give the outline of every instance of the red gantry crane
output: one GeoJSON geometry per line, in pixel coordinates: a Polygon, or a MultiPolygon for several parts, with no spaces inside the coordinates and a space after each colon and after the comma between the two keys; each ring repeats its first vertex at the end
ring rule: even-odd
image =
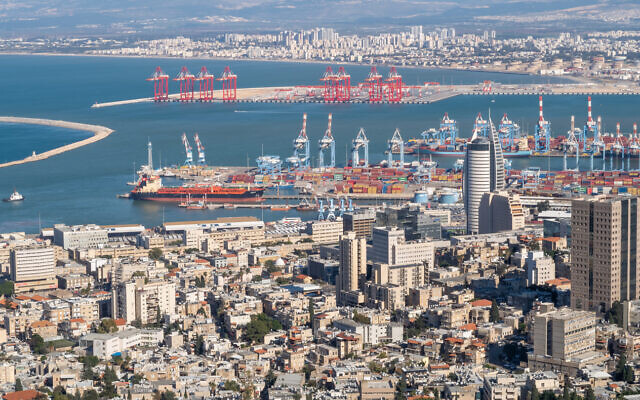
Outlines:
{"type": "Polygon", "coordinates": [[[336,76],[336,101],[350,101],[351,95],[351,86],[350,75],[348,74],[343,66],[341,66],[336,76]]]}
{"type": "Polygon", "coordinates": [[[174,80],[179,82],[180,88],[180,101],[194,101],[194,86],[195,76],[189,72],[185,65],[178,74],[174,80]]]}
{"type": "Polygon", "coordinates": [[[372,66],[371,70],[368,76],[365,80],[368,86],[369,94],[369,102],[378,102],[382,101],[383,97],[384,87],[382,80],[382,75],[378,72],[376,67],[372,66]]]}
{"type": "Polygon", "coordinates": [[[153,81],[154,87],[154,101],[158,102],[168,100],[168,86],[169,76],[163,72],[159,65],[155,70],[151,77],[146,80],[149,81],[153,81]]]}
{"type": "Polygon", "coordinates": [[[220,78],[215,79],[221,81],[222,81],[222,100],[225,102],[229,102],[237,100],[237,76],[231,71],[229,66],[226,66],[220,78]]]}
{"type": "Polygon", "coordinates": [[[208,72],[207,68],[203,66],[200,71],[197,75],[195,80],[199,82],[199,101],[213,101],[214,83],[214,75],[208,72]]]}
{"type": "Polygon", "coordinates": [[[337,96],[336,90],[337,78],[336,74],[333,73],[331,66],[328,66],[325,72],[320,80],[324,83],[324,87],[323,96],[325,101],[335,101],[337,96]]]}
{"type": "Polygon", "coordinates": [[[397,71],[395,67],[391,67],[390,71],[386,80],[387,84],[387,100],[394,103],[402,101],[402,90],[403,86],[402,77],[397,71]]]}

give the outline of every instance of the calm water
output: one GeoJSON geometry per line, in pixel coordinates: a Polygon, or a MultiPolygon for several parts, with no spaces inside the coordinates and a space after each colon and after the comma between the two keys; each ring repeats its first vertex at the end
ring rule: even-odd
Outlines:
{"type": "MultiPolygon", "coordinates": [[[[173,77],[185,63],[195,73],[203,65],[216,74],[229,64],[237,75],[239,87],[302,84],[316,84],[326,65],[258,62],[234,62],[203,60],[170,60],[76,57],[0,56],[0,84],[5,95],[0,98],[2,115],[59,119],[108,126],[116,131],[107,139],[36,163],[0,169],[0,197],[5,197],[15,186],[27,198],[22,204],[0,204],[0,232],[15,230],[37,231],[39,219],[43,227],[57,223],[117,223],[138,222],[150,226],[169,220],[199,219],[252,213],[244,210],[188,211],[174,207],[117,199],[116,194],[126,192],[133,173],[133,162],[139,165],[146,160],[146,140],[153,141],[155,162],[161,159],[163,165],[182,163],[184,158],[180,137],[183,131],[191,137],[197,131],[206,148],[207,162],[212,165],[246,165],[248,159],[252,166],[260,153],[281,155],[283,159],[291,154],[291,142],[300,130],[302,112],[308,112],[308,133],[313,142],[312,155],[317,158],[316,142],[325,131],[328,112],[333,112],[333,131],[336,138],[338,162],[344,164],[346,150],[360,127],[364,127],[370,140],[370,156],[373,162],[382,159],[386,144],[396,127],[406,139],[437,125],[444,112],[458,120],[461,136],[468,136],[476,114],[481,111],[485,116],[490,108],[495,121],[505,111],[527,131],[531,131],[537,118],[537,96],[484,97],[464,96],[428,105],[403,105],[247,104],[144,104],[98,109],[89,108],[92,103],[148,96],[152,91],[145,79],[158,64],[173,77]],[[14,79],[16,70],[26,79],[14,79]]],[[[487,79],[506,83],[529,82],[549,82],[547,78],[472,72],[408,69],[399,69],[407,83],[412,84],[427,81],[439,81],[447,83],[476,83],[487,79]]],[[[626,132],[637,118],[638,98],[627,96],[595,96],[593,100],[594,115],[602,115],[606,130],[615,130],[615,121],[620,121],[626,132]]],[[[586,99],[581,96],[550,96],[545,98],[545,117],[551,122],[554,135],[565,134],[569,127],[570,114],[575,114],[578,125],[585,121],[586,99]]],[[[540,160],[514,160],[514,168],[535,164],[561,169],[562,159],[540,160]]],[[[44,149],[58,146],[57,136],[43,131],[32,136],[44,149]]],[[[1,151],[16,155],[20,148],[34,150],[34,143],[9,141],[1,151]]],[[[370,68],[362,66],[347,66],[354,82],[363,80],[370,68]]],[[[265,219],[280,218],[294,213],[264,211],[265,219]]],[[[440,166],[449,167],[456,159],[441,159],[440,166]]],[[[175,82],[170,82],[171,93],[176,91],[175,82]]]]}
{"type": "Polygon", "coordinates": [[[56,127],[7,123],[0,123],[0,163],[22,159],[31,155],[34,151],[38,154],[52,149],[91,137],[92,133],[56,127]]]}

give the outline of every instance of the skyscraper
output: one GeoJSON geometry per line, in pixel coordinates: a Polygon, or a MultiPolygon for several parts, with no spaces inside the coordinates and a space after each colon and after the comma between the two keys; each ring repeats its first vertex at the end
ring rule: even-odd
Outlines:
{"type": "Polygon", "coordinates": [[[345,233],[340,242],[340,262],[338,276],[336,284],[337,298],[338,305],[356,305],[365,301],[363,293],[359,291],[366,275],[366,238],[357,236],[355,232],[350,231],[345,233]]]}
{"type": "Polygon", "coordinates": [[[571,306],[575,309],[596,311],[599,315],[609,310],[614,302],[620,301],[640,299],[640,279],[638,257],[640,216],[637,198],[618,196],[608,197],[603,196],[594,198],[572,200],[572,214],[571,221],[572,235],[571,258],[572,262],[571,275],[572,286],[571,295],[571,306]]]}
{"type": "Polygon", "coordinates": [[[501,147],[497,133],[490,117],[489,119],[490,129],[487,130],[488,137],[480,136],[474,137],[468,145],[465,160],[463,178],[463,191],[465,208],[467,216],[467,233],[471,234],[479,232],[479,209],[482,197],[487,192],[491,192],[503,189],[505,184],[504,163],[501,147]]]}

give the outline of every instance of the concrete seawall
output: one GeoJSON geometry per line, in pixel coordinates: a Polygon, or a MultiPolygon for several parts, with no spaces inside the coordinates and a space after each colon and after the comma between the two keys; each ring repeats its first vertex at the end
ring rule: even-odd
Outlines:
{"type": "Polygon", "coordinates": [[[72,143],[38,154],[29,156],[23,159],[0,164],[0,168],[32,162],[39,161],[104,139],[111,134],[113,130],[103,126],[85,124],[65,121],[34,118],[10,117],[0,117],[0,123],[8,123],[27,124],[49,126],[91,132],[93,136],[83,140],[72,143]]]}

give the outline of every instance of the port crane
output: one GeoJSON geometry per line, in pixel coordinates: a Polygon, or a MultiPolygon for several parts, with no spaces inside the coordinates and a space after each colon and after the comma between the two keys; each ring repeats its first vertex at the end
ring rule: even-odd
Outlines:
{"type": "Polygon", "coordinates": [[[369,141],[365,133],[364,127],[360,129],[356,137],[352,142],[352,167],[358,167],[360,164],[360,157],[359,152],[360,148],[363,148],[364,152],[363,162],[366,169],[369,165],[369,141]]]}
{"type": "Polygon", "coordinates": [[[371,70],[368,76],[365,80],[367,87],[368,85],[369,99],[370,102],[378,102],[382,101],[384,89],[382,79],[382,75],[378,72],[376,67],[372,66],[371,70]]]}
{"type": "Polygon", "coordinates": [[[402,100],[403,92],[402,93],[403,85],[402,76],[398,73],[395,67],[391,67],[388,75],[386,80],[387,84],[387,98],[389,102],[399,102],[402,100]]]}
{"type": "Polygon", "coordinates": [[[193,166],[193,155],[192,148],[185,133],[183,133],[182,136],[182,141],[185,148],[186,158],[184,164],[185,166],[189,166],[189,167],[193,166]]]}
{"type": "Polygon", "coordinates": [[[550,151],[550,143],[551,133],[550,122],[545,120],[543,116],[543,100],[542,96],[539,96],[539,118],[538,123],[536,126],[534,141],[535,143],[534,148],[537,153],[545,154],[550,151]]]}
{"type": "Polygon", "coordinates": [[[488,121],[483,118],[480,112],[479,112],[474,122],[473,136],[476,137],[482,136],[484,137],[488,137],[488,133],[489,125],[488,121]]]}
{"type": "Polygon", "coordinates": [[[351,76],[348,74],[343,66],[340,66],[338,72],[336,75],[336,101],[350,101],[351,97],[351,76]]]}
{"type": "Polygon", "coordinates": [[[200,71],[196,76],[195,80],[199,82],[199,101],[212,101],[214,96],[213,97],[214,89],[214,82],[215,78],[214,75],[208,72],[207,68],[203,66],[200,71]]]}
{"type": "Polygon", "coordinates": [[[324,151],[329,148],[330,152],[330,161],[329,168],[335,168],[335,139],[332,135],[332,116],[331,112],[328,116],[328,126],[326,131],[323,137],[319,141],[319,167],[324,169],[325,165],[324,156],[324,151]]]}
{"type": "Polygon", "coordinates": [[[223,102],[229,102],[237,100],[237,75],[232,72],[229,66],[226,66],[220,77],[215,79],[222,82],[222,98],[223,102]]]}
{"type": "Polygon", "coordinates": [[[404,142],[401,136],[398,128],[396,128],[392,137],[388,142],[388,167],[393,167],[393,149],[399,149],[400,157],[399,161],[401,167],[404,167],[404,142]]]}
{"type": "Polygon", "coordinates": [[[205,149],[201,142],[198,135],[197,132],[194,136],[194,142],[195,142],[198,153],[198,165],[202,166],[206,165],[205,153],[205,149]]]}
{"type": "Polygon", "coordinates": [[[499,138],[503,151],[515,151],[515,140],[520,137],[520,126],[509,119],[506,113],[504,113],[499,125],[498,132],[499,138]]]}
{"type": "Polygon", "coordinates": [[[637,123],[634,122],[633,127],[633,132],[630,138],[629,149],[629,157],[630,159],[632,155],[638,157],[638,168],[640,171],[640,142],[638,137],[637,128],[637,123]]]}
{"type": "Polygon", "coordinates": [[[620,125],[619,121],[616,125],[616,135],[615,140],[612,146],[612,152],[611,163],[613,160],[613,155],[621,157],[621,161],[620,170],[624,170],[625,146],[623,139],[623,135],[621,134],[620,125]]]}
{"type": "Polygon", "coordinates": [[[168,100],[169,96],[168,91],[168,86],[169,76],[158,66],[153,73],[150,78],[146,79],[148,81],[152,81],[154,86],[154,101],[159,102],[168,100]]]}
{"type": "Polygon", "coordinates": [[[322,81],[324,86],[323,95],[324,100],[329,102],[336,100],[337,92],[336,88],[337,84],[337,77],[332,68],[329,65],[320,80],[322,81]]]}
{"type": "Polygon", "coordinates": [[[293,156],[289,160],[298,165],[304,165],[305,169],[309,167],[310,157],[310,142],[306,132],[307,118],[307,113],[303,113],[303,122],[302,127],[297,137],[294,141],[294,152],[293,156]],[[303,152],[303,156],[301,158],[301,152],[303,152]]]}
{"type": "Polygon", "coordinates": [[[181,101],[185,102],[194,100],[194,86],[195,76],[189,72],[186,66],[184,65],[174,80],[179,82],[180,98],[181,101]]]}
{"type": "Polygon", "coordinates": [[[567,153],[575,148],[576,163],[574,171],[579,171],[580,143],[576,134],[576,133],[580,134],[580,130],[575,128],[575,119],[573,115],[571,117],[571,127],[567,134],[567,138],[563,146],[563,168],[566,172],[568,170],[567,165],[567,153]]]}
{"type": "Polygon", "coordinates": [[[446,145],[448,144],[455,145],[458,133],[456,121],[450,118],[446,111],[440,123],[439,134],[439,139],[440,145],[446,145]]]}

